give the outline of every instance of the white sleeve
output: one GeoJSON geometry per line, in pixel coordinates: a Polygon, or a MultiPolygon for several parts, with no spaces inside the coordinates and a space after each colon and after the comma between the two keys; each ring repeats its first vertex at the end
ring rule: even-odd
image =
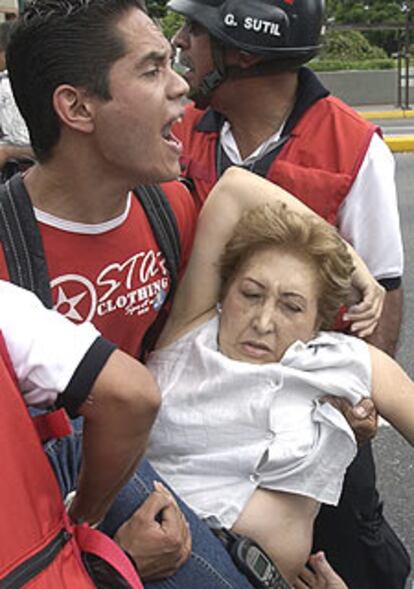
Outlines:
{"type": "Polygon", "coordinates": [[[2,142],[20,146],[26,146],[30,145],[30,139],[28,129],[16,104],[14,98],[8,76],[5,72],[0,79],[0,123],[1,129],[4,135],[1,139],[2,142]]]}
{"type": "Polygon", "coordinates": [[[377,279],[401,277],[403,272],[403,248],[399,217],[395,179],[395,164],[393,156],[384,141],[375,132],[361,167],[352,187],[342,205],[338,217],[338,228],[340,233],[354,248],[364,260],[372,273],[377,279]]]}
{"type": "Polygon", "coordinates": [[[72,377],[85,355],[99,336],[98,332],[92,324],[75,325],[55,311],[46,309],[33,293],[0,280],[0,328],[22,392],[28,404],[41,406],[53,403],[59,394],[64,392],[72,377]]]}

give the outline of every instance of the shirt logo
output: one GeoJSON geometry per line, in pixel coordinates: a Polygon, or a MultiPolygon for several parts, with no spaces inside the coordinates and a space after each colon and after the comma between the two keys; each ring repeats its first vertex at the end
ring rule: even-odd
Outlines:
{"type": "Polygon", "coordinates": [[[169,276],[165,266],[165,260],[161,253],[150,250],[135,254],[123,262],[114,262],[104,267],[94,281],[82,275],[73,273],[65,274],[55,278],[51,282],[55,310],[74,322],[80,323],[121,311],[125,316],[140,316],[146,314],[152,309],[158,313],[166,298],[170,284],[169,276]]]}

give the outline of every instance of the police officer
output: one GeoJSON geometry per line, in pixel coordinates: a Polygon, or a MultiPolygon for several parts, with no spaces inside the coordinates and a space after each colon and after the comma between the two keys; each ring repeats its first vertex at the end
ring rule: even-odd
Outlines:
{"type": "MultiPolygon", "coordinates": [[[[355,111],[330,94],[313,72],[303,65],[318,53],[323,22],[324,0],[170,0],[168,6],[185,17],[185,23],[174,39],[187,80],[192,88],[195,104],[189,105],[183,120],[174,130],[184,144],[182,163],[183,174],[200,206],[217,180],[229,165],[240,165],[284,187],[336,226],[343,237],[347,239],[364,259],[373,274],[387,290],[385,307],[379,326],[370,341],[392,355],[395,350],[401,323],[403,254],[394,177],[394,161],[377,128],[359,117],[355,111]]],[[[384,519],[375,486],[375,469],[370,445],[365,445],[348,474],[340,509],[323,509],[317,525],[315,548],[324,548],[330,561],[352,589],[403,589],[410,567],[408,553],[384,519]]]]}

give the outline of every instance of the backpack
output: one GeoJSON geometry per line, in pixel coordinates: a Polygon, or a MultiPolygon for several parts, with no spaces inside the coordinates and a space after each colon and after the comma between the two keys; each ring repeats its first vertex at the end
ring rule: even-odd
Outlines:
{"type": "MultiPolygon", "coordinates": [[[[47,308],[53,307],[47,264],[39,230],[30,199],[23,182],[21,174],[19,172],[0,186],[0,236],[11,282],[35,293],[47,308]]],[[[176,219],[172,208],[162,189],[158,185],[138,186],[134,192],[145,212],[158,245],[165,259],[171,282],[170,289],[156,320],[144,335],[140,359],[144,360],[147,354],[151,350],[164,323],[166,305],[171,299],[176,289],[181,253],[179,232],[176,219]]]]}
{"type": "Polygon", "coordinates": [[[104,565],[111,581],[108,587],[117,588],[142,589],[142,585],[130,560],[110,538],[85,524],[73,525],[67,516],[57,481],[44,451],[38,434],[19,390],[3,338],[0,332],[0,445],[2,456],[2,483],[0,487],[1,514],[0,537],[0,589],[19,589],[26,586],[35,589],[90,589],[97,586],[88,571],[89,565],[83,559],[87,553],[104,565]]]}

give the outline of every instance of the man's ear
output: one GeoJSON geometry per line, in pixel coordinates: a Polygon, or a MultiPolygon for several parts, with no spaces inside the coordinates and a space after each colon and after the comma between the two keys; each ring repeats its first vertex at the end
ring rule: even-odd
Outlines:
{"type": "Polygon", "coordinates": [[[255,55],[243,50],[232,48],[228,48],[226,55],[226,63],[229,65],[236,65],[243,69],[246,69],[256,64],[262,60],[262,57],[259,55],[255,55]]]}
{"type": "Polygon", "coordinates": [[[91,133],[94,129],[94,113],[93,102],[88,94],[84,89],[65,84],[62,84],[55,89],[53,96],[53,106],[55,111],[61,122],[68,127],[84,133],[91,133]]]}

